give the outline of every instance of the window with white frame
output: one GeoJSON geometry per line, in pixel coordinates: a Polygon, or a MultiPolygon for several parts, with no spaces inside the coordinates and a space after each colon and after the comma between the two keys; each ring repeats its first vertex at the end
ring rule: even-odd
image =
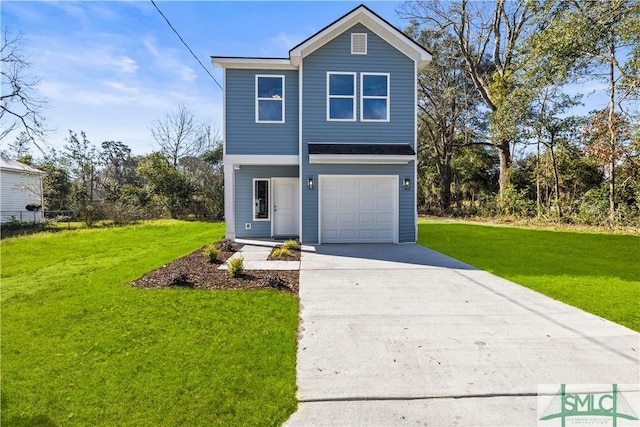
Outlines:
{"type": "Polygon", "coordinates": [[[255,91],[256,93],[256,122],[261,123],[284,123],[285,119],[284,114],[285,84],[285,80],[284,76],[276,75],[256,75],[255,91]]]}
{"type": "Polygon", "coordinates": [[[389,121],[390,114],[389,109],[389,79],[390,75],[387,73],[361,73],[360,88],[361,97],[360,104],[360,117],[361,121],[389,121]]]}
{"type": "Polygon", "coordinates": [[[356,96],[355,92],[356,84],[356,73],[328,72],[327,75],[327,120],[334,121],[355,121],[355,116],[356,96]]]}
{"type": "Polygon", "coordinates": [[[261,220],[269,220],[269,195],[270,179],[253,179],[253,199],[254,203],[253,210],[253,219],[258,221],[261,220]]]}

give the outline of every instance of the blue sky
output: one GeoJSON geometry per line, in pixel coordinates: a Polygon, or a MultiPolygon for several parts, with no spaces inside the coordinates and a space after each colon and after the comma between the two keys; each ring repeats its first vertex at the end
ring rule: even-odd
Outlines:
{"type": "MultiPolygon", "coordinates": [[[[25,54],[33,66],[31,71],[40,81],[38,95],[47,100],[50,107],[45,111],[48,127],[53,129],[46,140],[50,146],[61,148],[70,129],[78,132],[84,129],[89,140],[97,146],[104,140],[121,141],[130,146],[135,154],[150,153],[154,148],[149,125],[180,104],[189,105],[199,119],[222,130],[222,92],[189,53],[149,1],[125,2],[72,1],[46,2],[3,1],[1,7],[2,26],[23,34],[25,54]]],[[[357,6],[361,2],[287,2],[155,1],[202,62],[221,84],[223,71],[211,65],[210,56],[248,56],[287,57],[289,49],[357,6]]],[[[374,1],[366,4],[394,25],[405,26],[394,11],[401,2],[374,1]]],[[[1,148],[16,138],[10,136],[3,141],[1,148]]]]}
{"type": "MultiPolygon", "coordinates": [[[[50,129],[47,144],[60,149],[70,129],[77,132],[84,129],[89,140],[97,146],[104,140],[121,141],[130,146],[135,154],[146,154],[155,149],[149,128],[153,121],[161,118],[180,104],[189,105],[200,121],[208,121],[215,128],[222,129],[222,92],[190,54],[149,1],[41,1],[33,2],[2,0],[0,7],[2,26],[23,34],[25,56],[33,64],[32,72],[41,82],[37,94],[48,101],[49,107],[45,112],[50,129]]],[[[215,78],[222,84],[222,70],[211,65],[210,56],[248,56],[287,57],[289,49],[356,7],[360,2],[332,1],[285,1],[281,2],[215,1],[159,1],[157,4],[215,78]]],[[[407,25],[397,15],[396,10],[403,2],[367,1],[367,6],[400,29],[407,25]]],[[[582,113],[606,105],[600,93],[586,98],[582,113]]],[[[588,86],[574,85],[571,92],[586,92],[603,87],[601,83],[590,81],[588,86]]],[[[11,134],[0,146],[0,150],[16,138],[11,134]]]]}

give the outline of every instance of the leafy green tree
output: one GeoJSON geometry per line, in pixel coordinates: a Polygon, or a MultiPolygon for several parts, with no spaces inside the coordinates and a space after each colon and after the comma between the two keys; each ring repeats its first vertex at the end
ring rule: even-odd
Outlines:
{"type": "Polygon", "coordinates": [[[62,160],[72,181],[71,194],[71,207],[78,212],[88,225],[92,225],[95,220],[99,217],[98,207],[95,202],[96,195],[98,158],[98,152],[95,146],[88,140],[85,132],[81,131],[79,137],[76,131],[69,130],[69,137],[65,139],[66,142],[63,148],[63,156],[62,160]]]}
{"type": "Polygon", "coordinates": [[[569,0],[556,1],[548,0],[545,4],[548,14],[544,15],[546,20],[540,33],[532,38],[528,47],[531,54],[531,70],[543,79],[550,81],[563,82],[569,79],[596,78],[606,82],[609,102],[606,111],[606,120],[600,122],[606,124],[609,156],[607,160],[609,191],[609,223],[615,222],[616,198],[616,163],[620,160],[616,155],[622,142],[618,140],[620,115],[628,113],[625,109],[625,103],[637,109],[637,99],[640,86],[640,3],[633,0],[613,0],[580,2],[569,0]]]}
{"type": "Polygon", "coordinates": [[[507,188],[511,163],[511,148],[519,136],[519,124],[523,117],[530,96],[528,86],[524,80],[524,52],[520,49],[533,32],[533,19],[542,11],[537,2],[498,0],[494,3],[466,1],[444,2],[424,0],[403,3],[401,10],[402,15],[436,33],[449,34],[456,43],[458,52],[464,60],[465,74],[471,81],[489,114],[490,123],[489,140],[497,150],[500,162],[499,185],[501,196],[507,188]]]}
{"type": "Polygon", "coordinates": [[[450,209],[451,201],[452,168],[451,163],[455,150],[461,146],[483,138],[474,126],[482,115],[477,107],[479,100],[473,87],[464,72],[464,59],[457,52],[455,40],[449,35],[426,30],[419,31],[415,25],[407,29],[408,35],[434,53],[432,61],[419,76],[418,87],[418,168],[422,171],[419,175],[422,180],[433,179],[432,183],[418,186],[424,191],[430,186],[436,188],[441,212],[446,212],[450,209]],[[438,175],[431,175],[424,169],[435,168],[438,175]]]}
{"type": "Polygon", "coordinates": [[[561,180],[556,152],[556,147],[574,137],[578,134],[579,120],[575,117],[566,115],[569,109],[578,104],[578,97],[571,97],[562,93],[558,85],[550,84],[538,92],[530,107],[528,124],[536,141],[536,204],[538,216],[541,216],[542,199],[540,173],[541,169],[540,154],[540,145],[544,146],[549,159],[553,178],[553,185],[555,200],[555,207],[559,218],[563,218],[563,204],[560,185],[561,180]]]}
{"type": "Polygon", "coordinates": [[[175,218],[186,213],[191,204],[191,199],[194,193],[193,185],[185,174],[172,165],[169,159],[163,154],[159,152],[155,152],[150,154],[141,160],[136,169],[137,174],[145,180],[145,184],[152,203],[161,208],[175,218]]]}
{"type": "Polygon", "coordinates": [[[120,191],[123,186],[135,184],[138,180],[136,174],[136,169],[137,163],[136,158],[131,156],[131,149],[125,144],[121,142],[111,141],[103,141],[100,149],[99,158],[102,168],[100,172],[100,185],[105,194],[105,200],[110,201],[116,201],[120,196],[120,191]]]}

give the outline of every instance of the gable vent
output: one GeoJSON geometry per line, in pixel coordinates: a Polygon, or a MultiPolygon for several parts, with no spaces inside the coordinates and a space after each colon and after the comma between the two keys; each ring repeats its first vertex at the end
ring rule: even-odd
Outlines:
{"type": "Polygon", "coordinates": [[[367,33],[351,33],[351,54],[355,54],[366,55],[367,53],[367,33]]]}

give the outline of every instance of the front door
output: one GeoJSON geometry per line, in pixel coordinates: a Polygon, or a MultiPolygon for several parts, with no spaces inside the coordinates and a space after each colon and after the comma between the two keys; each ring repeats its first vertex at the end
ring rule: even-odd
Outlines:
{"type": "Polygon", "coordinates": [[[299,211],[298,204],[298,178],[272,178],[273,190],[273,236],[298,236],[298,215],[299,211]]]}

